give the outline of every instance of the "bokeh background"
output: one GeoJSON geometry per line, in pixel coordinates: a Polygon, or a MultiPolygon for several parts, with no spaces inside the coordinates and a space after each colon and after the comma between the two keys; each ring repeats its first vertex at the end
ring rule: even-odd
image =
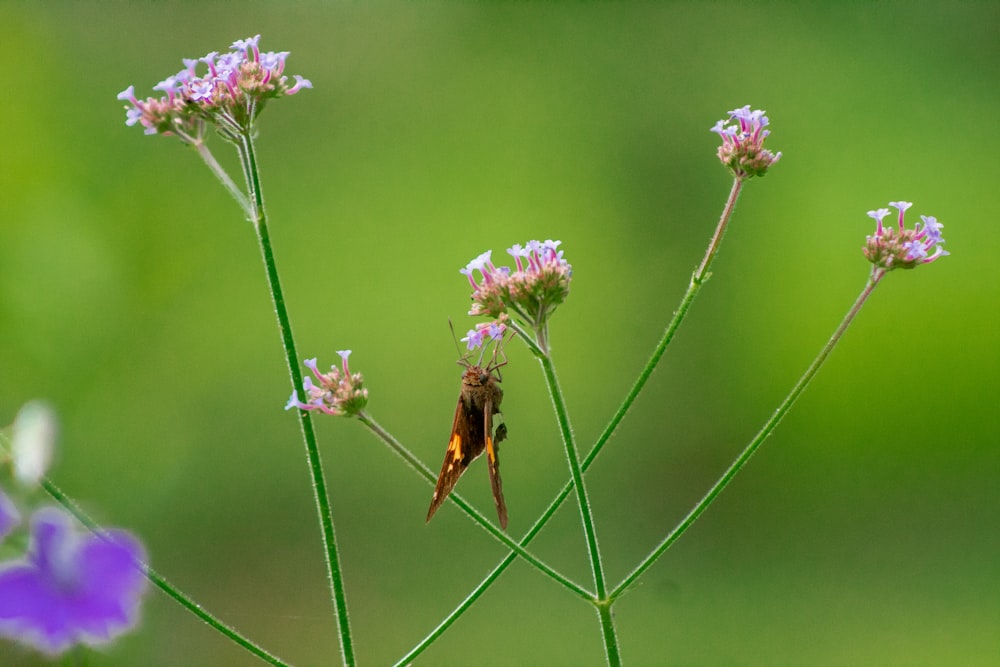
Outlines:
{"type": "MultiPolygon", "coordinates": [[[[874,225],[864,212],[902,198],[943,222],[950,258],[887,278],[799,403],[723,496],[616,607],[621,648],[627,664],[981,665],[1000,661],[1000,408],[995,117],[1000,101],[1000,6],[993,2],[747,3],[199,2],[0,3],[8,86],[0,116],[0,425],[30,398],[48,398],[61,418],[60,454],[51,478],[100,520],[140,534],[156,568],[209,609],[293,664],[336,664],[339,654],[303,452],[294,416],[282,410],[290,388],[254,236],[237,208],[189,148],[126,126],[117,92],[134,83],[141,96],[191,58],[260,32],[264,50],[291,50],[287,71],[311,78],[315,89],[270,105],[259,123],[259,153],[275,248],[301,355],[330,363],[346,347],[371,390],[370,413],[436,470],[443,455],[461,376],[447,320],[466,330],[469,286],[457,270],[477,254],[533,239],[559,238],[575,271],[571,296],[552,322],[553,350],[581,449],[589,449],[654,347],[706,245],[730,186],[709,128],[730,109],[747,104],[768,110],[772,148],[785,154],[768,176],[748,183],[710,280],[647,388],[587,477],[610,581],[618,581],[684,515],[762,424],[821,347],[865,283],[869,269],[859,250],[874,225]]],[[[328,474],[359,661],[390,664],[434,627],[506,552],[451,506],[423,525],[431,488],[357,422],[317,419],[328,474]]],[[[595,613],[519,562],[419,661],[427,665],[598,665],[604,661],[595,613]]],[[[511,346],[504,381],[509,438],[502,461],[512,536],[520,536],[567,478],[567,469],[538,366],[522,346],[511,346]]],[[[254,665],[256,660],[153,591],[140,630],[86,659],[90,665],[254,665]]],[[[590,585],[577,510],[567,503],[532,550],[585,585],[590,585]]],[[[487,472],[480,463],[458,489],[491,515],[487,472]]],[[[0,664],[34,664],[34,655],[0,643],[0,664]]]]}

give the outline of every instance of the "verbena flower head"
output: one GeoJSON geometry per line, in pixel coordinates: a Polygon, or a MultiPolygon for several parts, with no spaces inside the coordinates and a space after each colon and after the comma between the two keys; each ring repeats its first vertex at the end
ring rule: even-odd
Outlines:
{"type": "Polygon", "coordinates": [[[460,273],[466,275],[473,289],[471,315],[484,315],[496,318],[508,312],[525,320],[527,324],[537,327],[543,325],[551,312],[567,298],[573,267],[563,258],[563,251],[559,250],[560,241],[547,240],[543,242],[532,240],[524,246],[516,244],[507,250],[515,262],[515,268],[496,267],[491,260],[491,250],[484,253],[470,262],[460,273]]]}
{"type": "Polygon", "coordinates": [[[21,483],[30,486],[37,485],[41,478],[46,474],[52,459],[56,432],[56,421],[54,412],[46,403],[39,401],[31,401],[20,409],[13,424],[12,443],[11,448],[15,475],[21,483]]]}
{"type": "Polygon", "coordinates": [[[884,225],[882,220],[890,214],[888,207],[870,211],[866,214],[876,221],[876,233],[867,237],[863,255],[874,265],[876,270],[888,271],[896,268],[911,269],[919,265],[929,263],[949,254],[941,245],[945,242],[941,235],[942,224],[934,217],[921,215],[921,222],[916,223],[913,229],[905,229],[904,214],[912,206],[911,202],[900,201],[888,203],[898,211],[898,225],[884,225]]]}
{"type": "Polygon", "coordinates": [[[722,144],[719,148],[717,154],[721,162],[729,168],[736,177],[742,180],[765,175],[770,166],[781,158],[781,152],[775,154],[763,147],[764,140],[771,133],[766,128],[770,121],[763,110],[750,111],[750,106],[746,105],[742,108],[729,111],[729,121],[737,121],[729,126],[726,120],[720,120],[710,129],[722,137],[722,144]]]}
{"type": "Polygon", "coordinates": [[[348,366],[348,360],[351,350],[337,351],[342,360],[340,367],[333,365],[328,373],[320,373],[317,368],[317,359],[305,360],[304,365],[311,370],[318,384],[307,376],[302,383],[307,402],[300,401],[297,392],[293,391],[285,407],[286,410],[294,408],[306,410],[318,410],[328,414],[339,416],[354,416],[364,409],[368,400],[368,390],[363,387],[363,376],[359,373],[351,373],[348,366]]]}
{"type": "Polygon", "coordinates": [[[260,35],[234,42],[227,53],[212,52],[198,59],[182,59],[185,67],[176,74],[168,77],[152,88],[165,94],[159,98],[149,97],[142,101],[136,97],[134,86],[130,86],[118,95],[118,99],[129,103],[126,107],[126,125],[141,124],[146,134],[176,135],[186,142],[195,144],[203,135],[206,124],[215,126],[225,138],[233,138],[249,131],[268,100],[294,94],[304,88],[312,88],[312,83],[298,75],[293,75],[294,84],[283,74],[288,52],[260,52],[258,45],[260,35]]]}
{"type": "Polygon", "coordinates": [[[138,619],[139,604],[147,583],[144,574],[135,562],[145,559],[143,547],[132,535],[123,531],[110,531],[101,536],[78,531],[71,516],[56,508],[44,508],[35,512],[31,522],[31,545],[24,559],[0,564],[0,635],[19,641],[51,655],[59,654],[78,644],[97,645],[106,643],[133,627],[138,619]]]}

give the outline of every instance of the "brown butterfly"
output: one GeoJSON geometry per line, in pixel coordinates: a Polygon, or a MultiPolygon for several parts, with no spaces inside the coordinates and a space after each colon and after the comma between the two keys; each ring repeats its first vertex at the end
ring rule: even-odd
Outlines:
{"type": "Polygon", "coordinates": [[[487,366],[473,365],[464,357],[457,362],[466,368],[462,378],[462,385],[450,438],[444,460],[426,518],[428,523],[437,510],[442,505],[472,461],[486,452],[491,485],[500,525],[506,530],[508,519],[499,469],[499,445],[506,437],[507,431],[505,423],[499,423],[494,434],[493,415],[501,413],[500,409],[503,393],[499,385],[501,378],[499,368],[506,364],[506,360],[498,362],[496,357],[500,347],[499,341],[491,362],[487,366]]]}

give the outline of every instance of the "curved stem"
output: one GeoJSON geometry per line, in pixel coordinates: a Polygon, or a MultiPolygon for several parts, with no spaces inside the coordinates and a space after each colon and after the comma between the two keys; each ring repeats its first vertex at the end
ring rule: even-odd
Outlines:
{"type": "MultiPolygon", "coordinates": [[[[297,410],[299,418],[321,531],[332,599],[339,631],[342,657],[344,665],[355,665],[355,658],[347,608],[346,596],[338,553],[332,514],[320,455],[310,413],[304,410],[297,410]]],[[[254,224],[273,302],[292,386],[297,391],[302,385],[302,377],[289,319],[270,240],[253,143],[249,133],[244,133],[239,149],[240,156],[244,169],[250,196],[254,224]]]]}
{"type": "Polygon", "coordinates": [[[885,273],[876,269],[865,287],[831,337],[771,417],[706,495],[639,565],[612,592],[610,598],[614,600],[625,592],[695,521],[715,499],[748,461],[762,443],[771,433],[784,417],[826,360],[885,273]]]}
{"type": "MultiPolygon", "coordinates": [[[[208,625],[234,642],[258,658],[277,667],[290,667],[288,663],[268,652],[204,609],[188,596],[174,586],[145,562],[135,561],[135,565],[141,570],[149,582],[208,625]]],[[[103,537],[104,533],[100,526],[57,486],[45,477],[41,482],[41,486],[55,501],[69,512],[83,525],[94,534],[103,537]]]]}

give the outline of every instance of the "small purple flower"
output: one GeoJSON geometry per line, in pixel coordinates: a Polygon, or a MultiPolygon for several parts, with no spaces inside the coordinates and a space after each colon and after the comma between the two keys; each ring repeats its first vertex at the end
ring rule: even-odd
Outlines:
{"type": "Polygon", "coordinates": [[[189,98],[193,101],[210,101],[215,91],[215,85],[211,80],[200,79],[191,83],[188,89],[189,98]]]}
{"type": "Polygon", "coordinates": [[[292,76],[296,82],[295,84],[286,90],[286,95],[292,95],[303,89],[307,88],[311,89],[313,86],[310,80],[304,78],[300,75],[297,74],[292,76]]]}
{"type": "Polygon", "coordinates": [[[937,243],[943,243],[944,241],[941,235],[941,229],[943,225],[939,223],[934,216],[927,216],[921,215],[921,219],[924,224],[924,228],[927,233],[927,237],[937,243]]]}
{"type": "Polygon", "coordinates": [[[506,323],[499,321],[489,323],[485,333],[494,341],[498,341],[502,339],[506,332],[507,327],[506,323]]]}
{"type": "Polygon", "coordinates": [[[470,329],[465,337],[460,340],[467,343],[467,349],[472,350],[480,347],[483,343],[486,331],[474,329],[470,329]]]}
{"type": "Polygon", "coordinates": [[[764,176],[770,167],[781,158],[781,152],[775,153],[763,148],[763,142],[770,133],[766,128],[770,121],[763,110],[750,111],[750,106],[746,105],[742,108],[729,111],[730,121],[737,121],[737,124],[727,126],[725,120],[720,120],[710,129],[721,137],[722,143],[717,152],[720,161],[729,168],[738,179],[745,180],[755,176],[764,176]]]}
{"type": "Polygon", "coordinates": [[[490,343],[495,342],[499,345],[502,341],[508,330],[508,316],[505,314],[495,321],[477,323],[474,328],[469,330],[466,336],[459,340],[467,343],[467,348],[470,352],[480,348],[484,351],[489,347],[490,343]]]}
{"type": "Polygon", "coordinates": [[[144,574],[138,563],[144,560],[145,552],[138,540],[124,530],[109,531],[100,536],[76,531],[72,517],[57,508],[44,508],[35,513],[31,522],[31,543],[26,558],[0,565],[0,634],[32,646],[49,655],[56,655],[77,644],[97,645],[106,643],[132,628],[138,620],[139,603],[146,586],[144,574]]]}
{"type": "Polygon", "coordinates": [[[0,488],[0,544],[4,539],[20,522],[20,515],[15,505],[4,493],[0,488]]]}
{"type": "Polygon", "coordinates": [[[912,269],[919,265],[929,263],[949,254],[941,246],[944,242],[941,233],[942,224],[933,216],[921,216],[922,223],[917,223],[913,229],[906,229],[904,220],[905,212],[912,206],[912,202],[899,201],[888,203],[898,211],[898,225],[885,225],[883,221],[890,213],[889,208],[880,208],[876,210],[868,211],[867,215],[876,221],[876,233],[867,237],[863,251],[866,257],[874,266],[874,270],[882,273],[897,268],[912,269]]]}
{"type": "Polygon", "coordinates": [[[232,49],[239,51],[243,51],[249,57],[250,53],[259,54],[259,50],[258,46],[261,35],[259,34],[256,36],[242,40],[235,41],[231,46],[232,49]]]}

